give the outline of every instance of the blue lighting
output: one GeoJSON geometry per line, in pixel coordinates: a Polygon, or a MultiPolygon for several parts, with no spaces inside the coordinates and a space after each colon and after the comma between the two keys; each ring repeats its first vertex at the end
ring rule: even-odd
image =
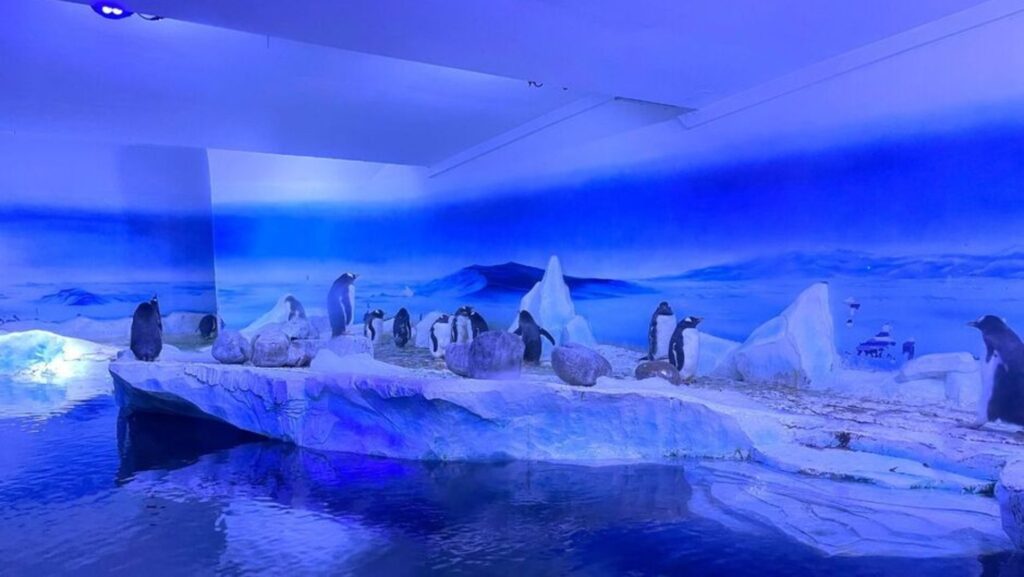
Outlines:
{"type": "Polygon", "coordinates": [[[91,6],[94,11],[105,18],[116,20],[124,19],[132,15],[133,13],[117,2],[104,1],[102,2],[94,2],[91,6]]]}

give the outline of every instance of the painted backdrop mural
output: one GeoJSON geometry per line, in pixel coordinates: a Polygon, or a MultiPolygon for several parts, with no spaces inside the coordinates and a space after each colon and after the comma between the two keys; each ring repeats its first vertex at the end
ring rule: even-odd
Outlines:
{"type": "Polygon", "coordinates": [[[12,136],[0,137],[0,189],[5,197],[0,210],[0,265],[5,273],[0,280],[0,322],[74,322],[77,317],[92,319],[120,319],[126,324],[137,304],[158,294],[165,311],[215,311],[214,277],[208,165],[204,150],[141,146],[116,146],[97,143],[12,136]]]}
{"type": "MultiPolygon", "coordinates": [[[[1024,180],[1024,125],[996,123],[824,144],[814,149],[682,169],[652,165],[574,179],[574,184],[537,182],[528,188],[493,188],[447,193],[411,193],[415,177],[384,188],[372,179],[388,167],[321,160],[343,193],[334,201],[304,192],[301,181],[291,195],[238,185],[237,177],[247,160],[244,155],[211,153],[219,299],[226,322],[241,327],[269,308],[283,292],[293,292],[311,308],[322,308],[327,286],[343,271],[358,272],[357,319],[368,308],[383,308],[389,315],[404,306],[415,316],[434,310],[453,312],[461,304],[475,305],[496,326],[510,325],[521,298],[540,277],[550,255],[559,255],[579,313],[587,317],[598,342],[645,347],[650,316],[661,300],[669,300],[678,313],[703,316],[705,332],[740,341],[815,280],[830,282],[839,349],[854,362],[897,362],[902,355],[897,345],[857,356],[857,347],[887,327],[895,344],[915,341],[917,353],[978,349],[979,338],[963,324],[987,312],[1024,319],[1019,297],[1024,271],[1024,252],[1015,233],[1024,219],[1020,185],[1024,180]]],[[[266,181],[291,182],[284,165],[266,181]]]]}

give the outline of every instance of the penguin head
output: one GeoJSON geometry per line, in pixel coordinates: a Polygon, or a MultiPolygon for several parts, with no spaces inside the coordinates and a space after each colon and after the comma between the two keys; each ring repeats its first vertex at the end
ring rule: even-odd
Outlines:
{"type": "Polygon", "coordinates": [[[455,316],[469,316],[473,312],[473,308],[467,305],[463,305],[456,310],[455,316]]]}
{"type": "Polygon", "coordinates": [[[682,322],[686,328],[694,328],[700,324],[703,319],[700,317],[690,316],[686,316],[682,322]]]}
{"type": "Polygon", "coordinates": [[[355,281],[358,277],[358,275],[350,272],[346,272],[340,276],[338,280],[344,282],[351,283],[355,281]]]}
{"type": "Polygon", "coordinates": [[[984,315],[976,320],[968,322],[967,325],[978,329],[983,333],[992,333],[1005,331],[1010,329],[1004,320],[994,315],[984,315]]]}
{"type": "Polygon", "coordinates": [[[519,314],[519,322],[522,323],[535,323],[535,322],[531,314],[526,310],[521,310],[519,314]]]}
{"type": "Polygon", "coordinates": [[[665,301],[660,302],[656,311],[656,315],[666,315],[666,316],[674,314],[672,309],[669,303],[665,301]]]}

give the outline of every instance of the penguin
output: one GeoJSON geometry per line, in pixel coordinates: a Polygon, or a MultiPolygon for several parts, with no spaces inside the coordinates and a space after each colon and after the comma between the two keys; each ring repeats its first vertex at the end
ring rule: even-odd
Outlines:
{"type": "Polygon", "coordinates": [[[344,273],[334,281],[329,291],[327,299],[327,309],[332,331],[332,336],[337,336],[345,334],[347,326],[353,323],[355,307],[355,290],[354,283],[358,276],[351,273],[344,273]]]}
{"type": "Polygon", "coordinates": [[[483,316],[475,310],[471,311],[469,316],[472,332],[472,338],[477,338],[480,334],[489,330],[489,326],[483,316]]]}
{"type": "Polygon", "coordinates": [[[220,325],[219,319],[214,314],[207,314],[201,318],[199,325],[199,332],[201,337],[206,340],[212,340],[216,338],[220,325]]]}
{"type": "Polygon", "coordinates": [[[452,323],[449,315],[444,314],[437,318],[431,326],[430,331],[431,353],[436,358],[442,358],[445,354],[445,349],[451,341],[451,327],[452,323]]]}
{"type": "Polygon", "coordinates": [[[290,308],[287,320],[292,320],[297,318],[302,319],[306,318],[306,313],[302,304],[293,295],[288,295],[285,299],[290,308]]]}
{"type": "Polygon", "coordinates": [[[392,329],[395,343],[399,348],[404,348],[412,337],[412,327],[409,313],[405,308],[401,308],[396,314],[393,320],[393,325],[392,329]]]}
{"type": "Polygon", "coordinates": [[[460,306],[452,317],[451,324],[451,343],[467,343],[471,342],[474,336],[472,329],[472,323],[470,318],[473,308],[469,306],[460,306]]]}
{"type": "Polygon", "coordinates": [[[672,335],[677,323],[675,315],[669,303],[662,301],[658,306],[651,318],[648,333],[649,348],[648,355],[640,360],[653,360],[667,357],[669,353],[669,346],[672,335]]]}
{"type": "Polygon", "coordinates": [[[134,312],[131,326],[130,349],[137,360],[151,362],[157,359],[162,349],[162,319],[157,298],[155,294],[149,302],[140,303],[134,312]]]}
{"type": "Polygon", "coordinates": [[[696,328],[703,319],[699,317],[687,316],[677,324],[671,337],[668,355],[669,362],[679,370],[683,379],[689,380],[696,376],[697,367],[699,358],[699,333],[696,328]]]}
{"type": "Polygon", "coordinates": [[[914,359],[916,352],[916,343],[915,339],[911,338],[902,343],[902,352],[906,357],[908,361],[914,359]]]}
{"type": "Polygon", "coordinates": [[[364,318],[364,334],[369,340],[375,344],[379,342],[383,335],[383,327],[384,311],[380,309],[374,309],[365,313],[364,318]]]}
{"type": "Polygon", "coordinates": [[[538,326],[531,314],[525,310],[519,312],[518,326],[513,333],[522,337],[525,347],[523,360],[529,363],[538,364],[542,353],[542,345],[541,336],[545,337],[550,341],[552,345],[556,344],[554,339],[550,333],[543,328],[538,326]]]}
{"type": "Polygon", "coordinates": [[[982,373],[982,395],[979,401],[978,424],[999,420],[1009,423],[1024,426],[1024,344],[1016,333],[1000,318],[993,315],[985,315],[974,321],[969,322],[968,326],[974,327],[981,331],[986,350],[985,364],[982,373]]]}

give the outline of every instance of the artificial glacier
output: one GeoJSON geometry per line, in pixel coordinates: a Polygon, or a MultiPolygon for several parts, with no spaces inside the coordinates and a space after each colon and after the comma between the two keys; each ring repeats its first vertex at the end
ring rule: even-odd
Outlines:
{"type": "MultiPolygon", "coordinates": [[[[591,347],[596,344],[588,323],[583,317],[576,314],[569,288],[564,279],[560,262],[557,256],[551,256],[542,279],[521,299],[519,311],[528,311],[542,328],[546,329],[554,338],[557,344],[575,343],[591,347]]],[[[544,358],[550,357],[549,343],[543,342],[544,358]]],[[[514,331],[518,325],[518,316],[509,329],[514,331]]]]}

